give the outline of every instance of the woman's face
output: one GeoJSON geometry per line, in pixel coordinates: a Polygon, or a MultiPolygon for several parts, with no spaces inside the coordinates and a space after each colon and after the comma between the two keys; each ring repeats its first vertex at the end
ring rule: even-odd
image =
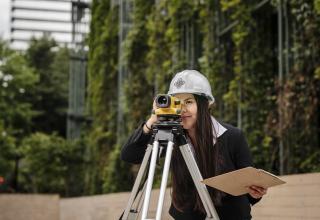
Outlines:
{"type": "Polygon", "coordinates": [[[175,97],[176,97],[181,101],[182,107],[182,113],[181,115],[182,121],[181,125],[182,123],[183,128],[187,130],[195,128],[196,121],[197,117],[197,104],[193,94],[182,93],[180,94],[176,94],[175,97]]]}

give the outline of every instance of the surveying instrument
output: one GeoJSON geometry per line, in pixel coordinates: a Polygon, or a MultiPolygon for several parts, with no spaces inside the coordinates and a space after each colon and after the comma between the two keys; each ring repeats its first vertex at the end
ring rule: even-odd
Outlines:
{"type": "Polygon", "coordinates": [[[181,104],[179,99],[169,95],[161,95],[163,94],[157,96],[155,100],[157,108],[153,113],[157,115],[158,121],[152,127],[152,138],[150,143],[154,143],[148,145],[138,173],[125,210],[119,220],[137,220],[140,215],[141,207],[142,206],[141,220],[154,220],[153,218],[147,218],[152,187],[157,160],[161,155],[164,149],[162,145],[167,143],[163,171],[160,188],[160,192],[157,205],[155,220],[162,220],[161,219],[162,211],[164,200],[173,148],[176,140],[183,144],[179,148],[189,171],[206,212],[206,216],[205,220],[219,220],[219,218],[207,189],[205,185],[201,182],[203,179],[193,155],[192,149],[188,143],[181,124],[181,104]],[[149,163],[149,170],[147,179],[142,185],[141,182],[146,173],[147,166],[149,163]]]}

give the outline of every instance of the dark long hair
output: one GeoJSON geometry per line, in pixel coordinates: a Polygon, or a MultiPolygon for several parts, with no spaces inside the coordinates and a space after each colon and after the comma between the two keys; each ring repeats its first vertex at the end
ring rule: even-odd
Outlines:
{"type": "MultiPolygon", "coordinates": [[[[219,150],[216,132],[213,128],[210,111],[208,107],[208,101],[204,96],[194,95],[197,105],[197,118],[195,127],[196,143],[193,143],[195,156],[196,161],[203,178],[208,178],[217,175],[219,171],[219,150]],[[216,144],[213,146],[213,139],[216,138],[216,144]]],[[[190,210],[199,211],[205,213],[205,211],[190,174],[184,161],[179,148],[175,147],[173,152],[171,169],[172,171],[172,201],[175,208],[181,211],[190,210]]],[[[219,206],[222,194],[213,188],[207,188],[214,204],[219,206]]]]}

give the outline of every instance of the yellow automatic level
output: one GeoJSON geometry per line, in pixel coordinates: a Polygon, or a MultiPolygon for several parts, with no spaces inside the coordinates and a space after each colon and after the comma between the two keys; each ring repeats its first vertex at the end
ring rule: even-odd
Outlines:
{"type": "Polygon", "coordinates": [[[159,116],[180,116],[181,114],[181,104],[180,100],[173,96],[172,96],[165,94],[158,94],[155,100],[157,108],[154,113],[159,116]]]}

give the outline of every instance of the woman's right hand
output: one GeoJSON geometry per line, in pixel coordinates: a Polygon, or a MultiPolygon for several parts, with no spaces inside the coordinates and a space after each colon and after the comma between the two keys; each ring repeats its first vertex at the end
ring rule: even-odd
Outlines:
{"type": "MultiPolygon", "coordinates": [[[[145,133],[149,133],[152,131],[148,128],[152,128],[153,124],[157,122],[157,115],[153,113],[152,114],[146,122],[143,127],[144,134],[145,133]]],[[[155,100],[153,102],[153,111],[151,112],[154,112],[157,108],[155,100]]]]}

